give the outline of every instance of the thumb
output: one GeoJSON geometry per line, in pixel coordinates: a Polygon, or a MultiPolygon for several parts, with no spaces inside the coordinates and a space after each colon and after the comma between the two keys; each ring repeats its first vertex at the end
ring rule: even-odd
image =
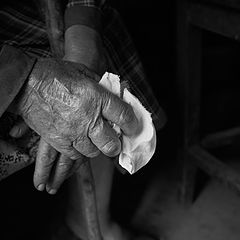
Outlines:
{"type": "Polygon", "coordinates": [[[109,92],[107,93],[109,94],[105,94],[103,100],[103,104],[102,113],[104,118],[110,121],[120,127],[125,135],[129,135],[129,136],[133,135],[137,132],[139,127],[139,123],[131,105],[125,102],[117,96],[109,92]]]}

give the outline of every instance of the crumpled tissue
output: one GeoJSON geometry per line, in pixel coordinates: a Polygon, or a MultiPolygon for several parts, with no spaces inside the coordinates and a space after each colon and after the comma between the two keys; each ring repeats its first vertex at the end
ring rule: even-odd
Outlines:
{"type": "MultiPolygon", "coordinates": [[[[123,91],[123,100],[131,105],[136,116],[138,120],[141,125],[141,131],[136,135],[130,137],[122,134],[122,149],[119,156],[119,164],[131,174],[134,173],[147,164],[152,157],[155,151],[156,147],[156,131],[152,121],[151,114],[144,107],[138,99],[125,88],[123,91]]],[[[110,73],[106,72],[101,79],[99,83],[105,88],[120,97],[120,79],[117,75],[110,73]]],[[[119,132],[117,128],[115,126],[115,131],[119,132]]]]}

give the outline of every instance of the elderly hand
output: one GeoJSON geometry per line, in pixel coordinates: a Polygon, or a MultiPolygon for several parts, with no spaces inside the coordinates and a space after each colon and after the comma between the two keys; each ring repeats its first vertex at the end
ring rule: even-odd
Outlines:
{"type": "Polygon", "coordinates": [[[28,125],[40,135],[57,150],[66,156],[74,160],[79,158],[83,155],[90,157],[98,156],[100,150],[106,155],[111,157],[117,155],[120,151],[121,147],[121,143],[117,135],[110,125],[109,121],[118,125],[126,135],[130,135],[134,134],[137,128],[137,120],[131,107],[116,96],[112,94],[95,82],[100,80],[97,75],[89,71],[84,65],[53,59],[42,59],[38,60],[20,97],[17,105],[18,111],[28,125]]]}
{"type": "Polygon", "coordinates": [[[39,138],[34,140],[35,133],[32,138],[31,131],[28,126],[23,120],[19,119],[12,128],[9,133],[10,137],[17,139],[13,141],[18,145],[13,146],[7,142],[0,141],[0,154],[2,158],[0,161],[0,181],[4,178],[26,166],[27,166],[33,162],[35,162],[35,168],[33,180],[35,187],[42,192],[45,188],[51,194],[55,194],[63,182],[75,172],[79,167],[81,163],[81,159],[76,160],[72,160],[64,155],[59,153],[52,147],[41,138],[39,142],[39,138]],[[17,144],[23,142],[24,146],[29,143],[32,145],[28,152],[24,153],[25,151],[17,144]],[[38,146],[38,150],[36,153],[36,146],[38,146]]]}
{"type": "MultiPolygon", "coordinates": [[[[57,191],[51,191],[58,189],[66,178],[76,171],[81,162],[81,159],[76,160],[72,160],[64,155],[56,152],[53,147],[41,138],[37,155],[34,174],[34,184],[37,189],[42,191],[46,188],[49,193],[54,193],[57,191]]],[[[106,70],[106,63],[103,51],[101,39],[99,34],[91,29],[80,25],[78,26],[74,25],[65,32],[66,45],[65,43],[65,55],[64,59],[69,61],[82,63],[90,69],[101,75],[106,70]]],[[[25,132],[28,131],[28,126],[23,122],[18,122],[13,128],[10,133],[11,137],[18,138],[24,136],[25,132]]],[[[90,75],[95,81],[99,81],[99,77],[88,71],[90,75]]]]}

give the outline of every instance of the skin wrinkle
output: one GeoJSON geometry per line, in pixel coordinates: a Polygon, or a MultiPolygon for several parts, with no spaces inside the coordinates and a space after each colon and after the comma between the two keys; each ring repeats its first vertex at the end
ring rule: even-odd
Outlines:
{"type": "Polygon", "coordinates": [[[116,148],[121,147],[117,135],[115,136],[113,131],[110,127],[107,119],[118,122],[120,125],[119,116],[123,119],[126,113],[132,113],[128,110],[122,111],[127,104],[123,103],[118,107],[118,101],[120,100],[94,81],[96,79],[87,77],[88,70],[84,67],[80,65],[72,65],[72,63],[63,63],[55,61],[45,60],[41,60],[31,74],[25,93],[28,107],[26,112],[23,107],[21,114],[24,119],[38,134],[42,136],[44,140],[50,144],[57,150],[66,155],[75,159],[82,153],[86,155],[98,153],[99,150],[104,150],[106,155],[113,155],[114,145],[117,144],[116,148]],[[95,128],[98,118],[106,124],[101,127],[95,128]],[[96,135],[99,135],[100,141],[96,139],[96,135]],[[84,69],[87,75],[82,74],[84,69]],[[54,69],[49,71],[50,66],[54,69]],[[113,136],[114,140],[110,141],[113,136]]]}
{"type": "Polygon", "coordinates": [[[42,93],[43,93],[43,97],[46,101],[50,103],[53,100],[59,101],[59,102],[64,104],[69,107],[73,108],[76,110],[78,109],[79,103],[79,98],[76,97],[71,94],[70,93],[68,89],[61,83],[59,82],[57,78],[54,78],[52,84],[51,83],[46,86],[43,90],[42,93]]]}
{"type": "MultiPolygon", "coordinates": [[[[96,123],[97,120],[99,116],[97,116],[99,115],[94,113],[99,112],[101,112],[101,103],[99,103],[99,100],[103,99],[99,96],[92,97],[92,93],[95,91],[91,89],[96,86],[91,83],[90,83],[91,88],[87,87],[88,84],[89,86],[89,82],[87,82],[86,87],[85,89],[84,87],[84,95],[88,96],[88,97],[87,101],[86,98],[83,104],[82,102],[82,107],[80,108],[84,109],[84,111],[80,111],[79,114],[81,119],[85,119],[85,121],[79,124],[79,120],[76,121],[79,127],[78,128],[84,130],[86,133],[86,135],[91,142],[92,142],[90,137],[89,134],[96,123]],[[89,120],[89,116],[91,115],[90,122],[89,120]]],[[[75,139],[74,140],[75,144],[77,144],[81,138],[79,136],[75,139]]],[[[78,89],[78,94],[80,93],[78,89]]]]}
{"type": "MultiPolygon", "coordinates": [[[[62,125],[61,123],[61,128],[55,125],[54,123],[59,123],[59,118],[63,119],[72,114],[69,111],[69,107],[66,111],[62,111],[60,115],[58,110],[55,114],[53,108],[53,107],[56,103],[52,101],[56,100],[61,104],[63,103],[71,107],[71,104],[67,104],[69,103],[69,100],[66,104],[66,100],[62,97],[65,96],[69,93],[68,89],[55,78],[54,77],[53,84],[55,83],[56,84],[52,87],[48,85],[43,86],[43,84],[35,83],[34,82],[35,79],[33,78],[30,84],[33,88],[34,93],[37,95],[38,101],[39,99],[42,103],[39,107],[49,113],[52,120],[49,122],[43,122],[43,125],[48,125],[55,128],[56,132],[59,130],[63,129],[67,126],[65,126],[66,122],[63,121],[62,125]],[[64,91],[67,93],[65,94],[61,94],[59,99],[59,95],[54,94],[55,91],[64,91]],[[43,94],[40,95],[39,92],[40,88],[43,89],[43,94]],[[63,118],[62,117],[61,115],[64,115],[63,118]]],[[[37,115],[41,115],[38,112],[37,115]]]]}
{"type": "Polygon", "coordinates": [[[101,112],[103,112],[107,110],[109,108],[111,99],[109,98],[108,98],[107,94],[108,96],[108,92],[107,92],[102,95],[104,95],[103,98],[105,101],[103,101],[102,108],[101,107],[101,112]]]}
{"type": "MultiPolygon", "coordinates": [[[[81,71],[76,75],[76,71],[72,71],[75,73],[74,74],[70,71],[67,72],[63,69],[69,67],[69,62],[64,62],[61,67],[57,66],[58,62],[57,60],[49,63],[54,69],[58,71],[57,75],[52,73],[47,69],[44,71],[35,70],[35,72],[30,75],[30,79],[29,84],[38,92],[40,92],[43,99],[49,102],[52,100],[56,100],[66,105],[67,106],[77,108],[79,103],[79,99],[72,94],[77,86],[72,86],[73,84],[72,78],[82,80],[83,78],[81,71]],[[64,78],[65,82],[64,84],[59,81],[58,78],[64,78]],[[39,82],[37,79],[43,79],[39,82]]],[[[77,70],[75,68],[71,70],[73,70],[77,70]]]]}
{"type": "MultiPolygon", "coordinates": [[[[31,106],[36,105],[39,107],[45,112],[50,113],[49,116],[52,116],[52,109],[50,104],[45,102],[44,100],[39,93],[39,91],[38,91],[41,86],[42,82],[38,82],[36,78],[34,76],[30,76],[29,84],[27,89],[26,91],[30,93],[28,95],[27,93],[27,98],[25,99],[21,105],[24,106],[24,112],[26,113],[28,117],[26,118],[25,116],[25,121],[29,122],[30,127],[36,129],[36,126],[33,126],[31,122],[34,122],[32,121],[28,121],[27,119],[32,118],[30,116],[33,111],[35,110],[36,114],[36,116],[39,116],[39,119],[42,119],[39,109],[36,109],[31,106]],[[34,102],[41,102],[41,104],[34,104],[34,102]]],[[[49,120],[46,125],[46,123],[43,124],[46,126],[50,125],[49,124],[49,120]]]]}
{"type": "Polygon", "coordinates": [[[93,157],[97,156],[100,152],[97,148],[91,141],[91,139],[86,136],[84,137],[79,137],[73,142],[72,146],[80,152],[81,152],[81,154],[87,157],[93,157]]]}
{"type": "MultiPolygon", "coordinates": [[[[50,136],[49,135],[48,129],[50,129],[52,133],[54,128],[54,135],[57,131],[56,127],[51,123],[54,121],[50,120],[49,122],[49,119],[53,119],[50,117],[52,116],[50,112],[47,117],[43,118],[42,119],[43,115],[39,110],[40,109],[32,109],[32,111],[29,111],[26,116],[25,118],[24,116],[25,121],[28,125],[30,128],[34,129],[35,132],[40,135],[42,131],[38,131],[41,130],[37,128],[34,123],[38,122],[38,126],[44,126],[45,131],[41,134],[45,137],[46,137],[46,135],[50,136]],[[35,115],[36,120],[33,119],[33,116],[35,115]],[[36,114],[32,114],[35,110],[36,114]]],[[[40,98],[42,102],[44,100],[38,95],[36,91],[33,92],[36,93],[32,95],[32,96],[36,102],[39,102],[38,98],[40,98]]],[[[40,108],[42,108],[42,105],[40,105],[40,108]]],[[[44,109],[43,110],[44,112],[44,109]]]]}
{"type": "MultiPolygon", "coordinates": [[[[36,113],[36,122],[40,122],[43,124],[46,129],[47,132],[48,128],[55,127],[53,123],[54,122],[53,117],[52,119],[53,113],[52,108],[50,104],[45,102],[38,93],[39,92],[34,92],[35,94],[33,96],[35,95],[34,101],[36,102],[40,102],[41,100],[41,104],[38,107],[38,109],[34,109],[36,113]],[[42,111],[48,114],[48,120],[47,120],[43,118],[42,111]]],[[[30,110],[28,114],[29,116],[30,114],[30,110]]],[[[33,114],[32,114],[33,116],[35,115],[33,114]]],[[[56,128],[55,129],[56,131],[56,128]]]]}
{"type": "MultiPolygon", "coordinates": [[[[125,109],[121,109],[120,115],[118,116],[113,117],[116,119],[119,119],[120,122],[124,122],[125,124],[129,122],[131,122],[132,119],[127,119],[128,115],[126,112],[126,109],[125,111],[126,107],[125,109]]],[[[111,103],[112,98],[107,97],[103,98],[108,100],[104,102],[105,103],[101,105],[103,106],[102,108],[103,110],[101,111],[106,111],[104,112],[110,111],[111,103]]],[[[130,107],[127,107],[128,111],[132,111],[128,108],[130,107]]],[[[107,92],[106,95],[108,94],[107,92]]]]}
{"type": "MultiPolygon", "coordinates": [[[[103,153],[114,154],[114,156],[119,149],[119,146],[116,145],[116,139],[112,139],[113,136],[107,135],[105,131],[104,140],[100,138],[104,137],[100,135],[103,135],[101,134],[105,126],[103,125],[105,124],[109,124],[106,122],[104,123],[105,120],[102,119],[98,117],[94,124],[91,128],[91,131],[89,131],[89,136],[94,143],[98,142],[98,144],[100,148],[103,153]],[[100,140],[96,141],[99,137],[100,140]],[[106,138],[108,138],[107,142],[106,139],[106,138]]],[[[117,139],[117,134],[116,137],[117,139]]]]}
{"type": "Polygon", "coordinates": [[[37,80],[36,77],[31,74],[29,78],[28,85],[32,87],[33,90],[37,91],[42,83],[42,82],[37,80]]]}
{"type": "MultiPolygon", "coordinates": [[[[33,97],[35,92],[36,92],[35,90],[35,86],[40,84],[38,83],[37,83],[35,79],[30,77],[29,80],[29,84],[26,90],[24,91],[28,93],[24,95],[26,96],[25,97],[21,99],[20,103],[20,107],[17,108],[19,108],[23,110],[23,111],[27,113],[30,112],[31,107],[32,105],[32,101],[30,100],[29,99],[33,97]]],[[[37,87],[38,89],[38,86],[37,87]]]]}
{"type": "Polygon", "coordinates": [[[115,144],[115,140],[111,139],[110,140],[110,141],[105,143],[102,147],[103,151],[106,152],[111,152],[115,153],[118,149],[115,144]]]}
{"type": "Polygon", "coordinates": [[[68,140],[63,139],[63,138],[56,135],[52,136],[48,136],[48,141],[54,148],[60,152],[60,151],[64,154],[73,159],[73,158],[75,159],[79,158],[80,153],[74,151],[72,144],[72,142],[68,140]]]}
{"type": "MultiPolygon", "coordinates": [[[[81,150],[80,152],[87,157],[94,157],[98,155],[99,153],[99,151],[93,143],[90,137],[89,131],[90,133],[91,126],[93,122],[96,122],[95,118],[91,121],[90,122],[88,118],[84,118],[82,119],[86,119],[86,121],[79,124],[79,121],[76,121],[75,125],[78,124],[79,133],[80,132],[85,132],[85,134],[80,134],[73,140],[72,145],[75,148],[81,148],[81,150]],[[84,148],[83,146],[84,144],[84,148]],[[87,149],[86,147],[87,145],[87,149]]],[[[86,112],[89,112],[86,110],[85,108],[86,112]]],[[[92,113],[93,113],[92,109],[91,112],[92,113]]],[[[85,111],[82,112],[85,113],[85,111]]]]}

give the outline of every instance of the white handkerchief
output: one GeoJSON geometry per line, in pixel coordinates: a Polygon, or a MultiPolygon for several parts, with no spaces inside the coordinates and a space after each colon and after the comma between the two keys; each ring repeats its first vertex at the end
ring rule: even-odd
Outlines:
{"type": "MultiPolygon", "coordinates": [[[[138,120],[141,125],[141,130],[139,134],[132,137],[129,137],[123,134],[122,137],[122,150],[119,156],[119,164],[124,168],[125,168],[131,175],[147,164],[152,157],[155,151],[156,147],[156,132],[154,126],[152,122],[151,114],[145,109],[138,99],[125,88],[123,94],[123,100],[131,105],[138,120]]],[[[103,76],[99,83],[103,86],[108,90],[117,95],[120,96],[120,80],[118,76],[114,74],[106,72],[103,76]]],[[[118,131],[116,127],[115,126],[115,130],[118,131]]]]}

